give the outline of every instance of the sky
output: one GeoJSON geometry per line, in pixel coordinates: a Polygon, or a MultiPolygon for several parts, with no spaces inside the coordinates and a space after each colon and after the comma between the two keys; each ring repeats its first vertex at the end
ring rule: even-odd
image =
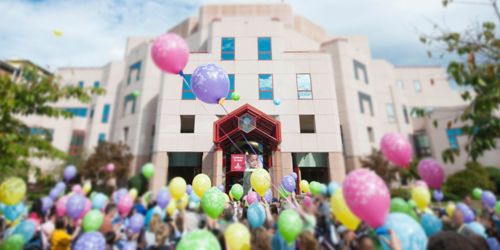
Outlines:
{"type": "MultiPolygon", "coordinates": [[[[253,0],[103,0],[0,0],[0,60],[16,58],[21,59],[28,59],[51,70],[61,67],[74,67],[101,66],[112,60],[123,59],[126,37],[131,36],[157,36],[184,19],[197,14],[199,6],[209,3],[281,3],[281,0],[258,1],[253,0]],[[56,37],[53,33],[54,29],[62,31],[62,36],[56,37]]],[[[437,24],[447,29],[461,31],[485,20],[496,20],[492,8],[482,4],[490,0],[455,0],[475,3],[465,4],[456,3],[444,8],[439,0],[283,0],[294,8],[294,12],[307,18],[320,25],[332,36],[343,35],[363,35],[369,38],[373,58],[385,59],[396,65],[444,65],[445,60],[429,59],[426,52],[428,48],[419,42],[419,35],[435,33],[433,26],[437,24]]]]}

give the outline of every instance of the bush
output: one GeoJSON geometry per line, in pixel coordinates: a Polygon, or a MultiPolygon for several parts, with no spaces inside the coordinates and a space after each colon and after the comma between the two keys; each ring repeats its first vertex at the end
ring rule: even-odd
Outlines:
{"type": "Polygon", "coordinates": [[[500,191],[500,169],[499,169],[496,167],[487,167],[485,168],[488,173],[490,177],[490,180],[494,183],[496,191],[500,191]]]}
{"type": "Polygon", "coordinates": [[[406,200],[410,200],[411,198],[411,193],[410,189],[406,188],[394,188],[390,190],[391,197],[398,197],[402,198],[406,200]]]}
{"type": "Polygon", "coordinates": [[[472,190],[477,187],[478,187],[484,190],[490,190],[495,193],[495,184],[491,181],[487,170],[478,163],[476,162],[470,162],[466,164],[466,169],[459,171],[448,177],[444,185],[443,190],[446,193],[451,193],[448,195],[450,198],[454,195],[462,198],[468,195],[471,195],[472,190]]]}

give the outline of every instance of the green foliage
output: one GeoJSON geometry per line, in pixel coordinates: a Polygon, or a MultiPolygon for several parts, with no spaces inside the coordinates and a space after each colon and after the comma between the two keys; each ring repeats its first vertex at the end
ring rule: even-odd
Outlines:
{"type": "Polygon", "coordinates": [[[499,169],[496,167],[487,167],[485,168],[488,173],[490,177],[490,180],[494,183],[496,191],[500,191],[500,169],[499,169]]]}
{"type": "Polygon", "coordinates": [[[30,186],[30,192],[27,193],[28,199],[29,201],[33,201],[37,199],[39,199],[47,195],[50,191],[50,190],[56,183],[57,182],[56,177],[60,175],[54,173],[58,171],[43,172],[38,168],[36,168],[35,175],[36,180],[37,180],[35,184],[32,184],[32,186],[30,186]]]}
{"type": "Polygon", "coordinates": [[[391,188],[390,191],[391,197],[398,197],[402,198],[406,200],[410,200],[411,198],[411,191],[407,188],[391,188]]]}
{"type": "Polygon", "coordinates": [[[496,191],[494,184],[491,180],[487,170],[478,163],[474,162],[469,162],[464,170],[456,172],[448,177],[443,187],[443,191],[450,196],[455,195],[460,197],[464,197],[471,194],[472,190],[476,187],[478,187],[484,190],[490,190],[494,192],[496,191]]]}
{"type": "Polygon", "coordinates": [[[52,76],[46,76],[38,72],[34,67],[27,66],[23,68],[23,77],[18,81],[13,81],[9,76],[0,76],[0,173],[1,171],[0,180],[10,176],[18,176],[27,179],[29,171],[34,167],[30,159],[37,158],[64,159],[66,154],[52,146],[50,140],[46,140],[49,134],[41,135],[34,135],[30,134],[30,128],[19,118],[22,116],[30,116],[34,115],[43,117],[62,118],[71,118],[72,114],[54,106],[58,101],[70,99],[76,99],[85,103],[90,102],[92,94],[102,94],[104,89],[96,88],[81,88],[73,86],[63,86],[58,83],[59,79],[52,76]]]}

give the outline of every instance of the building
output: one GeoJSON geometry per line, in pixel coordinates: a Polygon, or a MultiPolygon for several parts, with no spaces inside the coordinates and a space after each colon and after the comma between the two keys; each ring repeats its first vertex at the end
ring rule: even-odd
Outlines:
{"type": "MultiPolygon", "coordinates": [[[[440,151],[457,143],[444,128],[430,128],[427,120],[414,117],[410,111],[415,107],[448,111],[466,104],[460,99],[460,93],[449,86],[445,70],[440,67],[400,67],[379,59],[373,59],[367,38],[358,36],[339,37],[330,35],[321,27],[294,13],[288,4],[268,4],[264,5],[208,5],[201,7],[197,16],[190,17],[168,31],[184,36],[191,50],[189,62],[184,71],[187,80],[198,65],[209,63],[221,65],[230,76],[231,90],[241,94],[240,101],[227,100],[224,105],[228,113],[220,105],[210,105],[198,101],[180,76],[162,73],[154,64],[150,55],[152,37],[128,37],[124,60],[96,68],[65,68],[58,71],[65,84],[98,83],[107,89],[107,95],[95,97],[90,105],[60,104],[65,108],[83,108],[82,116],[71,124],[53,123],[56,137],[59,130],[64,131],[64,141],[55,138],[54,144],[70,153],[75,146],[90,149],[102,140],[121,141],[129,145],[134,156],[132,167],[136,172],[144,163],[153,162],[156,169],[153,184],[155,190],[165,185],[171,176],[183,176],[189,183],[197,173],[207,173],[214,183],[228,185],[240,181],[242,173],[236,170],[243,156],[257,154],[261,164],[269,170],[275,183],[293,171],[302,179],[323,181],[343,179],[347,171],[361,167],[359,160],[377,147],[383,133],[395,131],[405,134],[415,143],[415,150],[419,156],[440,159],[440,151]],[[281,105],[273,104],[275,99],[281,99],[281,105]]],[[[445,165],[448,173],[463,169],[464,160],[445,165]]],[[[498,157],[486,156],[488,164],[499,165],[498,157]]]]}

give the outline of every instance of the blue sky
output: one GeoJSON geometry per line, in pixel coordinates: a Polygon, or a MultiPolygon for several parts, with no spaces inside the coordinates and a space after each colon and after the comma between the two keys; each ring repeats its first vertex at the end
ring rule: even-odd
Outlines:
{"type": "MultiPolygon", "coordinates": [[[[109,61],[123,58],[126,36],[157,36],[186,17],[197,14],[198,6],[209,3],[278,3],[282,0],[257,1],[223,0],[109,0],[0,0],[0,59],[18,58],[29,59],[43,66],[49,66],[51,70],[63,66],[101,66],[109,61]],[[62,30],[63,34],[59,39],[52,34],[54,29],[62,30]]],[[[453,4],[446,8],[441,5],[441,0],[284,0],[291,5],[296,13],[306,17],[325,28],[332,35],[363,35],[369,37],[373,57],[386,59],[392,63],[402,65],[428,65],[443,64],[444,60],[428,59],[426,55],[426,47],[418,42],[419,34],[429,34],[433,32],[433,22],[450,29],[461,30],[485,20],[495,20],[492,9],[488,6],[478,5],[453,4]]],[[[469,2],[486,2],[490,0],[469,0],[469,2]]]]}

